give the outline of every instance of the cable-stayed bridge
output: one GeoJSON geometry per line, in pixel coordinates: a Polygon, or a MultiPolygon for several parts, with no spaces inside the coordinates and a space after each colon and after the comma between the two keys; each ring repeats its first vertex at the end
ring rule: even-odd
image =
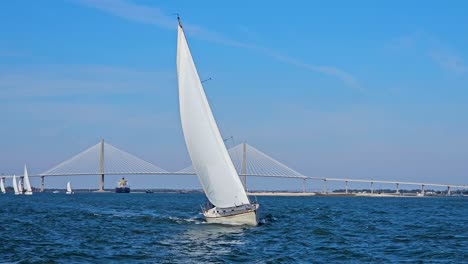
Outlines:
{"type": "MultiPolygon", "coordinates": [[[[44,190],[44,178],[54,176],[76,176],[99,175],[99,187],[98,191],[104,191],[104,183],[105,175],[196,175],[191,165],[179,171],[171,172],[151,163],[137,157],[112,145],[101,140],[98,144],[94,145],[89,148],[66,160],[46,171],[37,175],[31,175],[31,177],[41,177],[41,190],[44,190]]],[[[307,179],[307,177],[251,146],[245,143],[236,146],[228,150],[234,165],[245,187],[246,185],[248,176],[255,177],[269,177],[307,179]]]]}
{"type": "MultiPolygon", "coordinates": [[[[171,172],[135,156],[101,140],[98,144],[94,145],[89,148],[66,160],[46,171],[37,175],[31,175],[31,177],[41,177],[41,191],[44,191],[44,178],[54,176],[74,176],[99,175],[99,187],[98,191],[104,191],[104,183],[105,175],[196,175],[191,165],[179,171],[171,172]]],[[[369,183],[372,194],[374,192],[374,183],[389,184],[395,184],[397,194],[401,185],[416,185],[421,187],[422,194],[426,186],[441,187],[446,187],[449,194],[451,188],[468,188],[468,185],[445,184],[416,182],[393,181],[316,177],[306,176],[275,159],[246,143],[242,143],[229,149],[228,151],[235,167],[245,187],[247,186],[247,177],[264,177],[287,178],[302,180],[304,193],[306,190],[306,180],[319,180],[323,182],[323,192],[327,194],[327,182],[343,182],[345,185],[345,192],[348,193],[348,183],[352,182],[365,183],[369,183]]],[[[2,176],[1,181],[13,176],[2,176]]]]}

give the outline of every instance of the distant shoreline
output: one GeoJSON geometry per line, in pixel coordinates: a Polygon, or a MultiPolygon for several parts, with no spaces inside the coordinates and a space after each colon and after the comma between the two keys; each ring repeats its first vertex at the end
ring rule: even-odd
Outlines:
{"type": "MultiPolygon", "coordinates": [[[[427,195],[421,196],[409,193],[402,194],[388,193],[373,193],[375,194],[369,193],[332,193],[334,192],[329,193],[325,193],[303,192],[276,192],[249,192],[248,195],[253,196],[283,196],[287,197],[302,196],[313,196],[332,197],[330,196],[337,197],[390,197],[397,198],[401,197],[408,198],[414,198],[435,197],[448,197],[445,195],[427,195]]],[[[451,195],[454,196],[456,195],[451,195]]]]}
{"type": "MultiPolygon", "coordinates": [[[[326,193],[320,192],[298,192],[290,191],[292,192],[284,191],[252,191],[247,193],[250,196],[270,196],[293,197],[306,197],[310,196],[333,197],[406,197],[414,198],[429,197],[449,197],[445,194],[440,194],[428,193],[425,195],[419,195],[413,192],[403,192],[399,194],[395,193],[381,193],[373,192],[375,193],[365,192],[330,192],[326,193]]],[[[148,192],[156,194],[204,194],[203,190],[193,189],[135,189],[130,192],[136,194],[143,194],[148,192]]],[[[103,192],[99,192],[94,189],[75,189],[74,193],[114,193],[114,189],[107,189],[103,192]]],[[[50,193],[57,191],[60,193],[67,191],[63,189],[52,189],[45,189],[45,193],[50,193]]],[[[468,195],[454,194],[453,192],[452,196],[468,197],[468,195]]],[[[39,193],[39,190],[33,191],[39,193]]]]}

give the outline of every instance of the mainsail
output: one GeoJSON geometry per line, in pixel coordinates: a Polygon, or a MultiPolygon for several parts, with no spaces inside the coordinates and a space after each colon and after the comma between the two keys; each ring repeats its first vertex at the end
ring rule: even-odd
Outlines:
{"type": "Polygon", "coordinates": [[[0,189],[2,193],[6,193],[4,182],[5,180],[4,178],[0,178],[0,189]]]}
{"type": "Polygon", "coordinates": [[[20,178],[18,182],[18,192],[19,194],[23,194],[24,190],[24,185],[22,179],[20,178]]]}
{"type": "Polygon", "coordinates": [[[26,165],[24,167],[24,186],[25,192],[24,194],[28,195],[32,195],[32,189],[26,165]]]}
{"type": "Polygon", "coordinates": [[[193,167],[210,202],[218,208],[225,208],[237,206],[250,203],[246,193],[226,149],[208,102],[189,49],[183,29],[179,22],[178,31],[177,60],[177,67],[179,91],[179,99],[181,120],[183,132],[188,152],[192,161],[193,167]]]}
{"type": "Polygon", "coordinates": [[[71,195],[72,191],[71,184],[69,180],[67,183],[67,193],[70,193],[71,195]]]}
{"type": "Polygon", "coordinates": [[[12,183],[15,194],[16,195],[20,194],[18,187],[17,181],[16,179],[16,175],[14,175],[12,179],[12,183]]]}

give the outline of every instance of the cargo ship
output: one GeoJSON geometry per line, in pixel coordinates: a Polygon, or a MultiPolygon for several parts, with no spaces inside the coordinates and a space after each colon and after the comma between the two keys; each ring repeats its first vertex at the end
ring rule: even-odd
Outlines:
{"type": "Polygon", "coordinates": [[[115,193],[130,193],[130,188],[127,181],[126,181],[124,177],[122,177],[122,179],[118,182],[118,186],[115,189],[115,193]]]}

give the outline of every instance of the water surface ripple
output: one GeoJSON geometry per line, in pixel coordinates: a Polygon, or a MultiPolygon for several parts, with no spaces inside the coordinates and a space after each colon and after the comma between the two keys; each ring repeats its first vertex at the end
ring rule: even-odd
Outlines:
{"type": "Polygon", "coordinates": [[[260,197],[262,225],[254,228],[241,226],[227,226],[204,223],[198,207],[206,200],[201,194],[99,194],[87,193],[71,195],[43,193],[30,196],[16,196],[9,194],[0,196],[0,263],[228,263],[238,262],[261,263],[468,263],[468,199],[464,197],[420,198],[319,197],[260,197]]]}

